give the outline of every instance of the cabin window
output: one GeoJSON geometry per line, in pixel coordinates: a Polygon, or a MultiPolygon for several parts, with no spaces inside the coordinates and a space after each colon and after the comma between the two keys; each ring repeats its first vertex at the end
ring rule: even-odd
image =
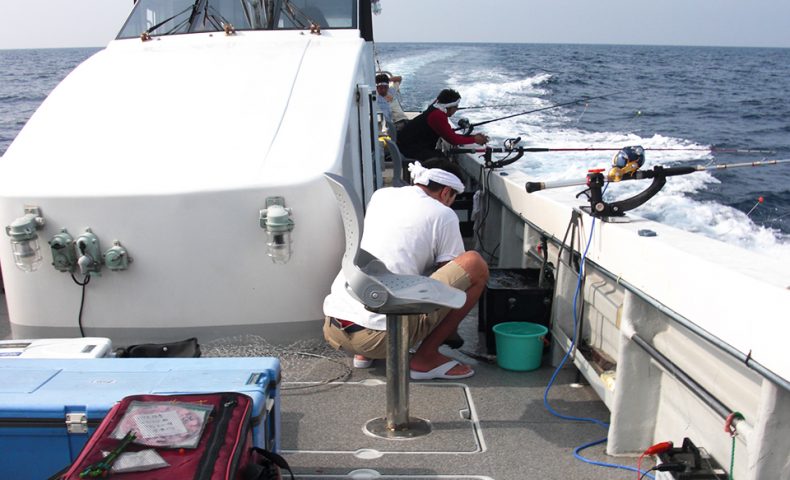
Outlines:
{"type": "Polygon", "coordinates": [[[227,23],[237,30],[304,29],[310,28],[310,24],[317,24],[323,29],[357,29],[357,0],[138,0],[132,12],[116,38],[139,38],[144,32],[152,36],[214,31],[222,31],[227,23]]]}

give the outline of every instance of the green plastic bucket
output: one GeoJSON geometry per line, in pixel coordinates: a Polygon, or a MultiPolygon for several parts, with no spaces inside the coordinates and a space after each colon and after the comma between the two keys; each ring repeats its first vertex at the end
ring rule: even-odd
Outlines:
{"type": "Polygon", "coordinates": [[[543,340],[549,331],[545,326],[533,323],[523,322],[506,322],[498,324],[493,327],[495,337],[498,365],[504,369],[518,371],[528,371],[540,368],[544,344],[543,340]]]}

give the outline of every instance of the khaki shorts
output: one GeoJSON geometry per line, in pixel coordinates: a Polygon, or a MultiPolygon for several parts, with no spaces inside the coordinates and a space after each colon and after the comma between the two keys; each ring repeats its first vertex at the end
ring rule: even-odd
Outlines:
{"type": "MultiPolygon", "coordinates": [[[[327,317],[324,324],[323,331],[325,339],[332,347],[371,358],[382,359],[386,357],[386,331],[369,329],[365,328],[350,334],[332,325],[327,317]]],[[[446,316],[451,309],[443,308],[429,314],[414,315],[408,316],[409,328],[409,345],[413,346],[424,339],[446,316]]],[[[453,287],[465,291],[470,287],[471,283],[469,276],[459,265],[451,261],[435,272],[431,277],[453,287]]]]}

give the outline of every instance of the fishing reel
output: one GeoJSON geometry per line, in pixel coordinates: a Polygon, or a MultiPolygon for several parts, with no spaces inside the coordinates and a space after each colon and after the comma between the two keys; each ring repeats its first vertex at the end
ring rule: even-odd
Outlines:
{"type": "Polygon", "coordinates": [[[473,132],[474,128],[469,119],[464,117],[458,119],[457,124],[458,122],[458,129],[462,130],[462,135],[469,135],[473,132]]]}
{"type": "Polygon", "coordinates": [[[626,211],[634,209],[643,204],[659,192],[666,182],[665,176],[661,174],[661,167],[656,167],[653,172],[641,172],[640,178],[654,178],[653,182],[647,189],[632,197],[620,201],[608,203],[603,201],[603,190],[606,182],[618,182],[622,180],[636,179],[636,173],[643,166],[645,161],[644,148],[640,146],[629,146],[623,148],[614,155],[612,161],[612,166],[607,175],[603,175],[604,169],[589,170],[587,177],[588,189],[577,194],[577,198],[581,195],[586,195],[590,203],[590,207],[580,207],[592,216],[604,219],[610,219],[624,216],[626,211]]]}
{"type": "Polygon", "coordinates": [[[612,167],[608,174],[609,181],[619,182],[625,177],[631,176],[635,172],[644,165],[645,158],[644,153],[644,148],[641,146],[629,146],[625,147],[615,154],[612,160],[612,167]]]}

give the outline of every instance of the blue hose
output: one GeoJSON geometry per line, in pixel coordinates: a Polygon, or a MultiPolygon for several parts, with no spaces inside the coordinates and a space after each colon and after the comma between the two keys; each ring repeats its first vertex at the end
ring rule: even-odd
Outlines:
{"type": "MultiPolygon", "coordinates": [[[[571,344],[557,367],[553,373],[543,395],[543,403],[548,412],[561,419],[591,423],[598,425],[608,430],[609,423],[597,419],[567,415],[558,412],[552,408],[548,401],[548,394],[556,378],[560,371],[564,366],[574,348],[578,325],[577,310],[577,302],[581,287],[585,271],[585,266],[587,254],[591,241],[596,219],[593,217],[589,236],[587,244],[581,258],[577,285],[573,300],[573,334],[571,337],[571,344]]],[[[575,447],[573,453],[575,458],[583,462],[594,465],[603,467],[619,469],[641,473],[639,469],[629,466],[597,461],[585,457],[580,454],[581,451],[587,448],[607,442],[607,437],[598,440],[575,447]]],[[[647,478],[654,479],[654,476],[646,473],[647,478]]]]}

